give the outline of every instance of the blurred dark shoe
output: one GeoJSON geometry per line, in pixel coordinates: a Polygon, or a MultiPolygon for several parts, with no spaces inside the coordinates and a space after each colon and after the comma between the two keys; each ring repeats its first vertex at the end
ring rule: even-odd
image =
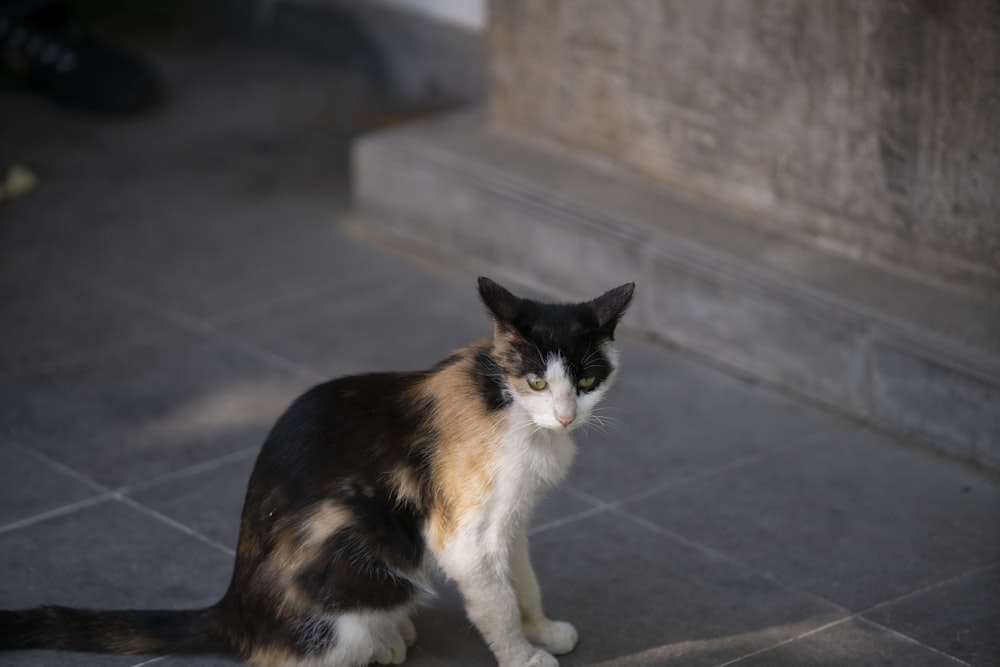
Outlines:
{"type": "Polygon", "coordinates": [[[137,56],[78,34],[62,10],[50,8],[22,17],[0,16],[0,72],[18,84],[40,92],[61,105],[96,113],[116,115],[132,115],[150,110],[166,102],[166,89],[162,77],[150,64],[137,56]]]}

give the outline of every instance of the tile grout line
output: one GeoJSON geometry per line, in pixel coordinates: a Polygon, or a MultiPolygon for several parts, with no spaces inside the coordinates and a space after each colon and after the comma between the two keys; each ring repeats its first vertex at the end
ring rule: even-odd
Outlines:
{"type": "Polygon", "coordinates": [[[219,329],[209,321],[178,311],[145,296],[137,294],[103,281],[93,281],[94,286],[102,290],[106,295],[119,301],[143,308],[154,313],[191,333],[207,336],[217,342],[230,345],[250,356],[273,367],[280,369],[302,379],[315,381],[324,379],[323,375],[314,369],[300,364],[219,329]]]}
{"type": "Polygon", "coordinates": [[[5,438],[5,442],[29,456],[61,473],[78,480],[99,492],[99,496],[116,493],[126,495],[134,492],[147,490],[163,484],[188,478],[250,457],[259,451],[261,446],[257,445],[213,458],[168,472],[143,481],[116,487],[110,487],[94,480],[72,467],[60,462],[46,454],[25,445],[18,441],[5,438]]]}
{"type": "Polygon", "coordinates": [[[742,468],[786,452],[776,449],[751,454],[732,460],[722,465],[661,482],[645,489],[612,501],[601,501],[617,506],[621,506],[628,503],[649,498],[659,493],[679,488],[688,484],[706,479],[742,468]]]}
{"type": "Polygon", "coordinates": [[[684,545],[697,550],[710,557],[736,567],[771,582],[786,592],[798,594],[808,597],[849,614],[850,610],[838,604],[806,591],[802,591],[787,587],[778,577],[771,573],[756,568],[714,548],[675,532],[654,522],[629,512],[621,507],[613,506],[610,511],[636,524],[644,527],[656,533],[664,535],[684,545]]]}
{"type": "Polygon", "coordinates": [[[117,487],[112,491],[125,495],[152,489],[164,484],[185,479],[220,468],[226,465],[250,458],[258,453],[260,449],[259,445],[258,445],[187,466],[141,481],[117,487]]]}
{"type": "Polygon", "coordinates": [[[795,452],[801,447],[808,446],[824,435],[825,431],[821,433],[813,433],[796,440],[794,444],[778,446],[739,457],[717,466],[710,467],[682,476],[660,482],[640,491],[610,501],[606,501],[581,491],[569,484],[562,486],[580,498],[592,503],[613,505],[619,507],[628,503],[645,499],[654,495],[729,472],[772,458],[795,452]]]}
{"type": "Polygon", "coordinates": [[[4,534],[10,532],[55,518],[74,512],[78,510],[102,504],[115,499],[113,492],[106,492],[89,498],[65,505],[59,507],[54,509],[0,526],[0,534],[4,534]]]}
{"type": "MultiPolygon", "coordinates": [[[[32,454],[40,460],[86,483],[92,487],[102,491],[99,495],[63,506],[59,508],[5,525],[0,527],[0,534],[70,513],[77,510],[103,503],[109,500],[115,501],[154,518],[167,525],[231,556],[235,556],[235,551],[202,534],[196,530],[140,503],[125,494],[128,488],[112,489],[91,479],[82,473],[24,445],[14,442],[16,446],[32,454]]],[[[209,461],[191,466],[191,468],[199,468],[209,461]]],[[[248,455],[250,450],[244,450],[236,454],[248,455]]],[[[224,459],[232,458],[234,454],[218,457],[224,459]]]]}
{"type": "Polygon", "coordinates": [[[24,455],[28,456],[60,473],[75,479],[80,482],[101,493],[111,492],[110,488],[94,480],[72,467],[57,460],[45,453],[15,440],[7,439],[7,441],[21,451],[24,455]]]}
{"type": "Polygon", "coordinates": [[[627,503],[646,498],[666,490],[748,465],[773,454],[787,453],[791,448],[781,448],[748,456],[726,465],[683,478],[673,480],[611,502],[592,496],[569,485],[563,487],[570,493],[583,500],[595,504],[594,508],[566,517],[564,521],[551,522],[538,527],[545,530],[606,511],[616,514],[648,529],[664,535],[732,565],[767,579],[786,592],[805,596],[847,614],[842,618],[773,645],[723,663],[715,667],[725,667],[747,658],[851,620],[860,620],[873,624],[891,634],[949,659],[957,664],[972,667],[969,663],[925,643],[864,616],[865,614],[962,579],[1000,566],[1000,562],[990,562],[888,600],[883,601],[859,611],[853,611],[821,596],[788,586],[773,574],[760,570],[726,554],[630,512],[622,506],[627,503]]]}
{"type": "Polygon", "coordinates": [[[965,667],[974,667],[973,665],[902,633],[881,624],[860,616],[860,612],[855,612],[844,617],[809,630],[798,635],[759,649],[714,666],[717,667],[726,667],[736,664],[748,658],[768,652],[772,650],[854,620],[860,620],[875,626],[909,643],[919,646],[965,667]]]}
{"type": "Polygon", "coordinates": [[[714,667],[728,667],[746,659],[757,655],[762,654],[785,645],[837,626],[850,620],[852,616],[848,616],[822,625],[776,643],[756,650],[746,654],[716,665],[714,667]]]}
{"type": "Polygon", "coordinates": [[[111,494],[115,500],[137,511],[153,518],[230,556],[235,558],[236,552],[232,549],[204,535],[192,528],[157,511],[142,504],[127,496],[117,493],[111,494]]]}
{"type": "MultiPolygon", "coordinates": [[[[594,513],[607,511],[618,515],[653,532],[661,534],[712,557],[771,582],[784,592],[803,596],[825,605],[833,611],[844,613],[842,617],[771,645],[722,663],[715,667],[726,667],[742,660],[812,635],[855,619],[860,619],[884,627],[860,615],[864,612],[854,612],[849,609],[815,594],[789,587],[773,574],[758,569],[713,548],[679,534],[644,518],[630,513],[617,503],[608,503],[576,489],[570,488],[571,492],[580,498],[599,505],[588,512],[582,512],[577,514],[594,513]]],[[[909,642],[919,645],[968,667],[972,667],[957,658],[944,653],[913,638],[888,628],[883,628],[889,632],[904,638],[909,642]]],[[[566,519],[583,518],[573,516],[566,519]]]]}
{"type": "Polygon", "coordinates": [[[23,365],[23,366],[0,371],[0,380],[15,380],[27,375],[57,371],[80,364],[93,361],[100,361],[121,353],[155,342],[162,333],[150,333],[143,335],[138,335],[129,339],[86,351],[75,352],[62,356],[23,365]]]}
{"type": "Polygon", "coordinates": [[[321,296],[326,292],[338,290],[338,286],[324,285],[325,286],[306,287],[293,291],[274,296],[269,298],[226,310],[210,318],[205,318],[201,320],[213,328],[232,322],[241,318],[265,315],[283,305],[307,300],[314,297],[321,296]]]}
{"type": "Polygon", "coordinates": [[[941,656],[945,657],[964,667],[974,667],[970,663],[942,651],[921,641],[907,635],[882,624],[860,616],[856,614],[851,618],[857,618],[882,629],[888,633],[901,639],[907,642],[921,647],[941,656]]]}
{"type": "MultiPolygon", "coordinates": [[[[851,620],[862,620],[878,626],[893,634],[901,637],[912,643],[949,658],[963,665],[972,666],[959,659],[898,631],[894,630],[863,616],[871,609],[893,603],[900,598],[887,601],[861,611],[853,611],[839,604],[811,592],[788,586],[773,574],[757,569],[713,548],[700,543],[638,516],[632,514],[618,507],[611,507],[611,511],[633,521],[706,553],[770,581],[785,592],[804,596],[827,605],[838,611],[845,612],[846,616],[834,622],[808,632],[798,637],[783,641],[761,650],[765,651],[812,634],[817,631],[851,620]]],[[[736,659],[737,661],[758,654],[759,650],[736,659]]],[[[724,667],[735,662],[730,661],[715,667],[724,667]]],[[[920,591],[915,591],[900,597],[906,597],[920,591]]],[[[995,564],[986,567],[976,568],[978,570],[987,569],[995,564]]],[[[951,579],[965,576],[967,572],[951,579]]]]}
{"type": "Polygon", "coordinates": [[[339,294],[354,293],[360,288],[370,287],[369,283],[363,280],[352,280],[345,283],[320,285],[311,287],[304,287],[265,299],[224,311],[210,318],[205,318],[204,321],[213,327],[229,323],[247,316],[254,316],[265,315],[270,311],[278,308],[285,304],[304,301],[311,298],[328,295],[332,298],[339,294]]]}
{"type": "Polygon", "coordinates": [[[906,600],[912,597],[926,593],[947,585],[960,581],[968,576],[972,576],[989,570],[995,568],[1000,568],[1000,561],[995,561],[972,568],[963,572],[914,590],[908,592],[894,598],[877,603],[857,612],[860,616],[906,600]]]}
{"type": "Polygon", "coordinates": [[[529,529],[527,535],[532,536],[538,534],[573,523],[579,520],[604,513],[609,510],[604,507],[592,507],[557,519],[552,520],[529,529]]]}

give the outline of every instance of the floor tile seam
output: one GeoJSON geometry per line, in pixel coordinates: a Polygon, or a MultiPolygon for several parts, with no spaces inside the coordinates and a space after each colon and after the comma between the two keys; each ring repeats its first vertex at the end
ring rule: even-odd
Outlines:
{"type": "Polygon", "coordinates": [[[652,485],[640,491],[608,501],[600,501],[617,506],[621,506],[641,500],[694,483],[749,466],[783,454],[780,450],[767,450],[731,460],[718,466],[710,466],[683,476],[667,479],[652,485]]]}
{"type": "Polygon", "coordinates": [[[0,371],[0,381],[15,380],[22,377],[40,373],[49,373],[76,366],[89,362],[110,358],[156,342],[164,336],[162,330],[115,341],[90,350],[52,357],[45,360],[23,365],[12,369],[0,371]]]}
{"type": "Polygon", "coordinates": [[[195,529],[139,502],[129,496],[114,492],[112,496],[114,500],[134,510],[153,518],[178,531],[198,540],[211,547],[231,557],[235,557],[236,553],[233,549],[224,545],[201,533],[195,529]]]}
{"type": "MultiPolygon", "coordinates": [[[[92,350],[53,357],[40,362],[29,364],[7,371],[0,371],[0,380],[8,379],[39,372],[46,372],[110,356],[125,350],[140,346],[155,339],[163,333],[151,332],[145,334],[130,336],[123,340],[119,338],[92,350]]],[[[77,284],[82,283],[91,295],[103,298],[111,305],[120,304],[121,300],[109,294],[90,275],[58,266],[49,266],[48,270],[57,272],[62,278],[77,284]]],[[[140,308],[140,312],[148,312],[148,309],[140,308]]],[[[163,316],[157,316],[157,320],[163,320],[163,316]]]]}
{"type": "Polygon", "coordinates": [[[834,601],[812,592],[789,584],[773,573],[755,567],[731,555],[637,515],[633,514],[618,506],[610,506],[609,511],[648,529],[655,533],[661,534],[679,543],[699,551],[709,557],[769,582],[782,592],[806,598],[827,608],[831,611],[843,614],[845,618],[858,615],[854,611],[834,601]]]}
{"type": "Polygon", "coordinates": [[[100,284],[108,295],[121,301],[146,310],[155,314],[186,331],[229,346],[271,367],[288,373],[295,377],[313,381],[325,379],[323,375],[314,369],[300,364],[239,337],[219,329],[209,321],[177,310],[148,297],[103,281],[100,284]]]}
{"type": "Polygon", "coordinates": [[[147,667],[158,663],[162,661],[178,655],[179,654],[167,654],[147,659],[129,666],[130,667],[147,667]]]}
{"type": "MultiPolygon", "coordinates": [[[[259,446],[254,446],[207,460],[193,465],[178,469],[139,483],[112,488],[98,482],[71,467],[56,461],[46,454],[33,449],[6,437],[6,441],[43,463],[86,484],[100,493],[94,496],[63,507],[70,507],[88,500],[99,498],[114,499],[126,496],[131,493],[143,491],[169,482],[188,478],[250,457],[259,451],[259,446]]],[[[23,520],[34,519],[33,524],[46,519],[46,513],[55,512],[63,508],[55,508],[54,510],[23,520]]],[[[5,532],[5,527],[0,525],[0,533],[5,532]]],[[[53,515],[59,517],[64,512],[53,515]]]]}
{"type": "Polygon", "coordinates": [[[852,611],[834,602],[810,592],[797,589],[789,586],[772,573],[758,569],[728,554],[628,511],[618,503],[606,502],[571,487],[567,491],[595,505],[595,507],[618,515],[655,533],[664,535],[675,541],[697,550],[708,556],[771,582],[784,592],[804,596],[842,613],[850,615],[852,611]]]}
{"type": "Polygon", "coordinates": [[[859,613],[851,613],[846,616],[801,633],[797,636],[788,638],[717,665],[714,667],[727,667],[738,663],[746,659],[801,640],[813,635],[852,621],[859,620],[873,625],[893,636],[899,637],[907,642],[919,646],[965,667],[975,667],[962,660],[881,624],[862,617],[859,613]]]}
{"type": "Polygon", "coordinates": [[[788,588],[772,573],[758,569],[724,552],[683,535],[643,517],[631,513],[619,506],[610,506],[608,510],[628,520],[653,532],[668,537],[674,541],[699,551],[713,559],[723,562],[771,582],[786,592],[802,594],[842,610],[847,614],[851,612],[837,604],[811,594],[788,588]]]}
{"type": "Polygon", "coordinates": [[[371,283],[361,280],[354,280],[336,285],[318,285],[290,290],[286,293],[227,310],[201,319],[213,327],[224,326],[244,317],[264,315],[284,305],[326,295],[332,298],[339,294],[347,294],[356,295],[371,283]]]}
{"type": "Polygon", "coordinates": [[[40,463],[61,474],[76,480],[84,484],[100,494],[111,492],[111,488],[93,479],[84,473],[35,448],[28,446],[16,439],[10,438],[5,438],[6,441],[21,451],[24,455],[34,459],[40,463]]]}
{"type": "Polygon", "coordinates": [[[778,642],[760,648],[751,652],[715,665],[715,667],[728,667],[739,663],[747,659],[775,649],[801,640],[816,634],[836,627],[851,620],[851,616],[847,616],[828,623],[823,623],[815,627],[800,633],[792,637],[787,637],[778,642]]]}
{"type": "Polygon", "coordinates": [[[114,493],[109,491],[30,516],[0,526],[0,535],[4,534],[76,512],[85,509],[106,503],[115,499],[114,493]]]}
{"type": "Polygon", "coordinates": [[[599,515],[608,511],[607,507],[592,507],[543,523],[528,530],[528,535],[532,536],[565,526],[590,517],[599,515]]]}
{"type": "Polygon", "coordinates": [[[731,460],[719,465],[707,467],[683,476],[663,480],[633,494],[607,501],[585,494],[592,502],[605,502],[618,506],[645,499],[667,491],[682,487],[688,484],[707,479],[752,465],[795,453],[804,447],[814,446],[815,442],[830,432],[822,431],[809,434],[791,444],[778,445],[731,460]]]}
{"type": "Polygon", "coordinates": [[[967,577],[974,576],[992,569],[1000,568],[1000,561],[992,561],[987,563],[974,567],[960,573],[932,583],[887,600],[879,602],[857,612],[858,616],[864,616],[867,620],[872,621],[866,615],[912,598],[932,591],[936,589],[956,583],[967,577]]]}
{"type": "MultiPolygon", "coordinates": [[[[229,309],[203,318],[205,322],[215,327],[228,325],[243,318],[264,315],[287,304],[292,304],[329,293],[335,293],[338,288],[329,286],[314,286],[290,290],[282,294],[265,299],[229,309]]],[[[340,289],[349,289],[342,285],[340,289]]]]}
{"type": "Polygon", "coordinates": [[[751,652],[715,665],[715,667],[728,667],[739,663],[747,659],[798,641],[819,633],[836,627],[851,620],[852,616],[846,616],[827,623],[823,623],[803,632],[801,632],[793,637],[787,637],[778,642],[760,648],[751,652]]]}
{"type": "Polygon", "coordinates": [[[123,495],[128,495],[153,489],[166,484],[191,478],[255,456],[260,450],[260,445],[250,447],[216,457],[184,467],[141,481],[116,487],[114,491],[123,495]]]}
{"type": "Polygon", "coordinates": [[[975,667],[967,662],[916,639],[904,633],[855,613],[852,617],[873,625],[893,636],[897,637],[907,642],[928,650],[940,656],[947,658],[959,665],[966,667],[975,667]]]}

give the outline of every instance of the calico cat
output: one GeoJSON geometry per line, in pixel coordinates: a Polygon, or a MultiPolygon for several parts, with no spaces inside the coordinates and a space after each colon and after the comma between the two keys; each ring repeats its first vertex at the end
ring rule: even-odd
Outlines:
{"type": "Polygon", "coordinates": [[[409,614],[429,590],[429,577],[439,569],[458,584],[470,616],[503,667],[552,667],[558,664],[553,656],[574,650],[578,634],[570,623],[549,620],[542,611],[539,588],[529,560],[526,528],[539,493],[565,476],[575,451],[569,432],[585,423],[613,381],[618,363],[613,341],[616,325],[632,299],[634,284],[628,283],[585,303],[552,305],[518,297],[488,278],[479,278],[478,291],[494,322],[493,336],[470,344],[427,371],[371,374],[336,379],[314,387],[292,403],[269,433],[252,472],[243,510],[234,573],[226,594],[211,608],[177,611],[93,611],[54,606],[0,613],[0,650],[53,649],[118,653],[220,653],[234,655],[258,667],[311,666],[347,667],[402,663],[416,636],[409,614]]]}

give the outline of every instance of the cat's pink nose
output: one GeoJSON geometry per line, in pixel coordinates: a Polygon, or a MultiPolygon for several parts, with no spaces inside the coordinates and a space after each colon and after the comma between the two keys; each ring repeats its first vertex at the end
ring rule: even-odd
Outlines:
{"type": "Polygon", "coordinates": [[[556,414],[556,419],[562,426],[567,427],[573,422],[575,418],[575,414],[563,415],[556,414]]]}

